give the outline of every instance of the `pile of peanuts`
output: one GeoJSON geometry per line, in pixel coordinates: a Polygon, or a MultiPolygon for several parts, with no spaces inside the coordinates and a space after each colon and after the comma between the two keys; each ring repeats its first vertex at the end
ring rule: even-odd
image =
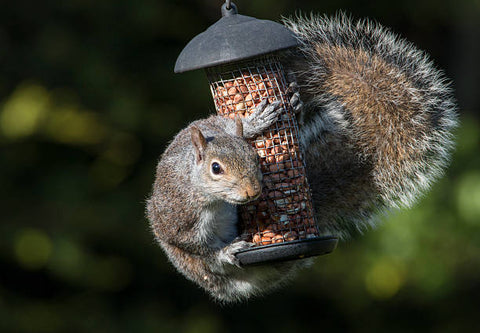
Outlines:
{"type": "MultiPolygon", "coordinates": [[[[294,116],[290,110],[286,110],[272,127],[251,142],[260,157],[260,162],[263,175],[263,188],[262,195],[256,201],[240,207],[241,217],[244,224],[242,231],[242,238],[258,245],[265,245],[314,237],[318,236],[318,231],[313,216],[310,193],[306,181],[305,170],[299,148],[294,116]]],[[[281,100],[286,105],[284,96],[286,88],[280,81],[277,74],[267,71],[257,74],[253,74],[249,71],[228,80],[216,80],[211,83],[211,88],[216,107],[219,114],[233,118],[236,116],[245,117],[251,114],[255,108],[262,100],[267,99],[271,102],[281,100]]]]}
{"type": "Polygon", "coordinates": [[[253,112],[255,106],[259,104],[263,99],[268,98],[270,103],[278,99],[279,93],[276,76],[272,74],[252,74],[245,72],[240,76],[232,80],[217,82],[218,85],[212,89],[217,110],[220,114],[229,116],[231,118],[238,116],[242,117],[247,116],[253,112]]]}

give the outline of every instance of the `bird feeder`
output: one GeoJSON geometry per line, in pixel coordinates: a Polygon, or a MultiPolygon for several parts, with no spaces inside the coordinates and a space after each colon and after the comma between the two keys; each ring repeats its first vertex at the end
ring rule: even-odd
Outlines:
{"type": "Polygon", "coordinates": [[[245,240],[255,244],[249,249],[240,251],[236,255],[242,265],[253,265],[304,258],[328,253],[334,250],[338,240],[334,237],[321,235],[315,221],[314,212],[306,173],[305,163],[299,141],[297,121],[289,103],[289,97],[287,93],[288,84],[279,56],[283,50],[297,46],[297,40],[292,32],[279,23],[237,14],[237,7],[228,0],[222,7],[222,18],[190,41],[180,54],[175,65],[175,73],[204,68],[206,71],[217,114],[227,117],[248,117],[261,102],[267,98],[269,102],[280,101],[284,111],[279,117],[276,123],[259,136],[250,141],[260,158],[260,164],[263,175],[262,194],[258,199],[248,204],[240,206],[239,234],[245,240]]]}

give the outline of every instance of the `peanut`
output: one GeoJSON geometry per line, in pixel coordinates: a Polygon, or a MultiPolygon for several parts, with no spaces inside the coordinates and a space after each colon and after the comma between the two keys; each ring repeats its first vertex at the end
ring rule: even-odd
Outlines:
{"type": "Polygon", "coordinates": [[[256,141],[255,144],[256,148],[264,148],[265,146],[265,142],[262,140],[258,141],[256,141]]]}
{"type": "Polygon", "coordinates": [[[248,88],[245,84],[241,84],[239,87],[240,92],[243,94],[249,93],[248,92],[248,88]]]}
{"type": "Polygon", "coordinates": [[[263,245],[267,245],[272,243],[271,237],[262,237],[261,240],[261,244],[263,245]]]}
{"type": "Polygon", "coordinates": [[[267,229],[263,231],[262,236],[262,237],[266,237],[273,238],[275,236],[275,232],[274,234],[273,230],[267,229]]]}
{"type": "Polygon", "coordinates": [[[242,94],[238,93],[234,96],[234,103],[238,103],[244,100],[242,94]]]}
{"type": "Polygon", "coordinates": [[[261,242],[261,236],[257,233],[258,234],[254,234],[252,239],[253,243],[256,243],[257,244],[261,242]]]}
{"type": "Polygon", "coordinates": [[[284,241],[283,236],[281,235],[277,235],[279,234],[275,235],[276,236],[272,237],[272,242],[275,243],[280,243],[284,241]]]}
{"type": "Polygon", "coordinates": [[[232,87],[228,89],[228,94],[229,96],[233,96],[237,94],[237,89],[234,87],[232,87]]]}
{"type": "Polygon", "coordinates": [[[235,109],[237,111],[245,110],[245,105],[242,101],[241,103],[236,104],[235,109]]]}
{"type": "Polygon", "coordinates": [[[265,149],[257,149],[257,153],[261,158],[265,158],[267,156],[266,151],[265,149]]]}
{"type": "Polygon", "coordinates": [[[276,161],[276,160],[275,156],[269,155],[267,157],[267,162],[270,163],[275,163],[276,161]]]}

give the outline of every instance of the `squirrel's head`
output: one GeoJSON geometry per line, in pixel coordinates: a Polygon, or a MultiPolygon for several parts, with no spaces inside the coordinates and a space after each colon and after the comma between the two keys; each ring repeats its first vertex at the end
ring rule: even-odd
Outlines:
{"type": "Polygon", "coordinates": [[[214,199],[222,200],[234,204],[242,204],[254,200],[261,194],[261,186],[262,174],[259,165],[259,158],[252,146],[247,143],[243,137],[243,128],[241,120],[239,118],[236,123],[237,127],[237,131],[236,135],[225,135],[213,137],[205,137],[197,126],[190,127],[191,138],[194,149],[195,157],[195,171],[193,176],[199,178],[200,184],[205,190],[204,192],[212,195],[214,199]]]}

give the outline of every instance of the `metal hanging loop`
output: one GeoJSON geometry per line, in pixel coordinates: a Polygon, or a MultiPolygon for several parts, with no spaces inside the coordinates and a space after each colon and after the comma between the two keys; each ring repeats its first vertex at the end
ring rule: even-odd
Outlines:
{"type": "Polygon", "coordinates": [[[221,10],[223,18],[224,17],[234,15],[238,13],[237,8],[235,4],[230,1],[232,0],[226,0],[226,2],[222,5],[221,10]]]}

